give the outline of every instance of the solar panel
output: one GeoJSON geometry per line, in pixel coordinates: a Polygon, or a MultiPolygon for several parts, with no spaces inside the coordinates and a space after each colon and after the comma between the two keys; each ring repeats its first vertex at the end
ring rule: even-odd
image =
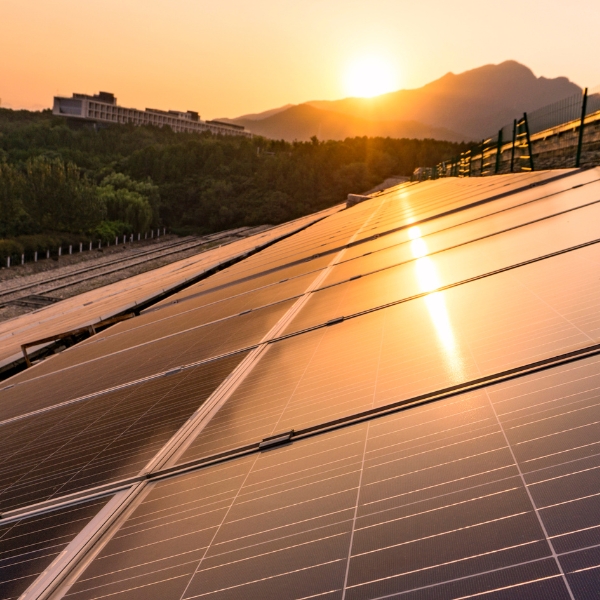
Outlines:
{"type": "MultiPolygon", "coordinates": [[[[435,254],[427,254],[427,243],[412,247],[413,256],[399,266],[393,267],[384,262],[378,263],[376,259],[366,264],[357,258],[354,275],[362,275],[357,279],[347,278],[353,270],[345,270],[341,277],[336,276],[337,266],[332,269],[332,279],[346,278],[345,282],[315,293],[304,310],[288,327],[287,332],[297,331],[322,323],[341,315],[351,315],[374,307],[428,293],[436,289],[454,285],[507,269],[589,243],[597,243],[600,239],[598,232],[594,224],[600,216],[600,203],[524,227],[435,254]],[[383,270],[369,276],[369,270],[379,267],[383,270]]],[[[388,260],[393,265],[407,257],[390,255],[388,260]]]]}
{"type": "MultiPolygon", "coordinates": [[[[208,455],[298,426],[305,427],[392,402],[428,393],[586,346],[600,340],[599,322],[596,307],[600,301],[600,291],[594,277],[600,262],[600,246],[595,245],[543,261],[368,314],[272,344],[262,360],[190,448],[182,461],[208,455]],[[561,287],[556,286],[556,272],[564,273],[561,287]]],[[[346,300],[343,296],[339,301],[340,310],[346,300]]]]}
{"type": "Polygon", "coordinates": [[[25,343],[92,324],[124,311],[134,309],[142,303],[182,284],[237,257],[266,246],[325,217],[339,211],[339,206],[270,229],[258,234],[157,269],[62,301],[38,311],[15,318],[6,323],[0,323],[0,367],[21,358],[20,346],[25,343]]]}
{"type": "Polygon", "coordinates": [[[1,420],[108,389],[186,365],[257,344],[295,301],[292,300],[239,316],[232,320],[221,321],[174,336],[166,335],[159,340],[110,354],[107,341],[106,355],[79,364],[54,371],[46,375],[24,381],[0,392],[0,416],[1,420]]]}
{"type": "Polygon", "coordinates": [[[40,515],[13,521],[4,525],[0,523],[0,600],[17,599],[54,560],[106,503],[106,499],[100,499],[64,509],[40,515]]]}
{"type": "Polygon", "coordinates": [[[0,475],[0,511],[4,512],[69,494],[85,489],[136,476],[141,473],[156,454],[213,392],[246,355],[242,353],[227,358],[92,398],[88,400],[68,404],[7,423],[0,424],[2,439],[0,475]]]}
{"type": "MultiPolygon", "coordinates": [[[[460,247],[442,255],[436,255],[435,272],[450,274],[449,282],[436,275],[437,285],[446,285],[514,264],[518,260],[523,261],[563,249],[571,244],[584,243],[597,236],[593,224],[600,209],[598,205],[587,206],[576,212],[560,215],[565,210],[572,209],[573,204],[553,199],[553,211],[560,214],[552,219],[530,224],[527,229],[507,231],[503,237],[480,240],[477,247],[460,247]],[[535,236],[546,238],[547,246],[536,240],[535,236]],[[487,261],[485,267],[479,264],[487,261]],[[499,245],[502,251],[495,250],[499,245]]],[[[416,258],[455,244],[465,243],[468,239],[460,228],[453,231],[453,239],[437,239],[435,235],[428,236],[427,242],[419,237],[401,247],[397,247],[335,267],[325,283],[333,283],[347,278],[353,274],[364,274],[402,262],[412,261],[416,258]]],[[[159,338],[167,331],[170,335],[209,322],[210,318],[200,318],[195,322],[193,314],[183,313],[179,319],[145,329],[127,337],[117,339],[116,343],[88,344],[85,350],[78,348],[76,360],[71,353],[66,353],[49,364],[41,365],[33,372],[17,377],[16,381],[56,370],[64,366],[101,356],[159,338]]],[[[376,297],[381,304],[398,299],[397,288],[407,297],[424,291],[419,269],[411,268],[387,273],[368,283],[379,290],[390,290],[390,295],[380,292],[376,295],[366,289],[366,280],[349,285],[369,297],[376,297]]],[[[339,296],[340,290],[332,290],[311,304],[325,304],[331,314],[325,314],[315,306],[306,311],[308,322],[297,319],[289,331],[320,323],[337,316],[330,311],[339,310],[338,305],[329,302],[329,295],[339,296]]],[[[222,306],[213,307],[212,319],[238,313],[246,309],[243,297],[237,300],[232,298],[233,310],[217,313],[222,306]]],[[[287,298],[304,291],[304,280],[293,279],[284,285],[288,292],[281,291],[280,298],[287,298]]],[[[500,227],[509,229],[524,219],[513,216],[515,210],[502,213],[500,227]]],[[[490,234],[490,226],[479,221],[472,237],[490,234]]],[[[361,305],[356,305],[347,309],[350,314],[373,307],[372,302],[361,305]]],[[[581,201],[589,203],[594,193],[594,185],[584,190],[581,201]]],[[[273,302],[273,291],[270,287],[262,293],[263,303],[273,302]]],[[[347,290],[356,300],[360,298],[355,292],[347,290]]],[[[536,218],[540,215],[540,207],[536,207],[536,218]]],[[[424,266],[417,261],[416,267],[424,266]]],[[[533,215],[524,215],[525,220],[533,215]]]]}
{"type": "Polygon", "coordinates": [[[598,358],[592,358],[440,401],[294,442],[290,445],[157,482],[127,522],[65,597],[82,600],[119,592],[133,598],[163,593],[163,597],[302,598],[312,596],[359,598],[401,597],[420,598],[481,597],[540,598],[587,598],[597,582],[597,538],[600,527],[598,461],[600,442],[598,390],[598,358]]]}
{"type": "MultiPolygon", "coordinates": [[[[313,218],[314,224],[171,296],[136,318],[118,325],[11,379],[0,393],[3,465],[0,469],[0,530],[34,507],[72,509],[100,493],[117,494],[63,555],[73,557],[49,567],[24,598],[174,598],[296,598],[351,599],[408,598],[593,598],[600,581],[600,462],[598,271],[600,246],[595,226],[599,216],[600,170],[594,169],[441,180],[397,186],[349,209],[313,218]]],[[[190,260],[172,278],[184,276],[200,264],[190,260]]],[[[123,302],[106,298],[106,307],[123,302]]]]}
{"type": "MultiPolygon", "coordinates": [[[[589,184],[578,184],[583,187],[536,200],[529,199],[520,206],[506,206],[503,199],[492,205],[484,205],[489,209],[494,208],[493,213],[476,215],[461,213],[427,223],[414,228],[409,228],[348,249],[344,255],[343,260],[328,279],[327,284],[343,280],[359,271],[365,273],[396,261],[413,259],[418,239],[426,243],[428,254],[446,249],[487,236],[493,235],[574,209],[597,201],[600,182],[589,184]],[[355,261],[361,261],[365,266],[357,269],[355,261]]],[[[543,188],[536,188],[541,195],[543,188]]],[[[506,200],[514,198],[510,195],[506,200]]]]}

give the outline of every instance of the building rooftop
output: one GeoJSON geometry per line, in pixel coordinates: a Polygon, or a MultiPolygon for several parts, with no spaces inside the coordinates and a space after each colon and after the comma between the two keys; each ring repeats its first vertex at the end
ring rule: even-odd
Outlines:
{"type": "Polygon", "coordinates": [[[92,123],[96,125],[105,125],[115,123],[141,125],[170,126],[174,131],[183,132],[201,133],[206,131],[220,135],[231,135],[251,137],[251,133],[246,131],[244,127],[220,121],[202,121],[197,111],[182,111],[147,108],[143,111],[119,106],[113,93],[106,92],[100,92],[95,95],[74,93],[71,98],[58,96],[54,98],[53,114],[77,121],[92,123]]]}

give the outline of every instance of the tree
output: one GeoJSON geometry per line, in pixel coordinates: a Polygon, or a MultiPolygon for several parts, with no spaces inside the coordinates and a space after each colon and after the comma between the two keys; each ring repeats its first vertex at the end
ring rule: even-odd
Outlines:
{"type": "Polygon", "coordinates": [[[159,194],[157,186],[148,181],[144,182],[136,181],[121,173],[115,173],[104,178],[98,189],[99,196],[106,207],[106,213],[108,221],[120,221],[128,224],[132,231],[140,232],[147,231],[158,219],[159,194]]]}
{"type": "Polygon", "coordinates": [[[51,158],[43,155],[28,159],[25,165],[25,181],[23,197],[23,204],[28,214],[40,229],[77,232],[88,230],[98,224],[104,216],[104,206],[98,195],[94,186],[85,178],[81,177],[80,170],[72,163],[65,163],[59,158],[51,158]]]}

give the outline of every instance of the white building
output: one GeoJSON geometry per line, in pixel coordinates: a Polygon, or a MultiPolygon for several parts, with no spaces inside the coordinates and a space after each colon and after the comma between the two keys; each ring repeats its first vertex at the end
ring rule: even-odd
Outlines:
{"type": "Polygon", "coordinates": [[[115,96],[111,93],[101,92],[95,96],[74,93],[72,98],[62,97],[54,97],[53,114],[59,116],[95,123],[131,123],[135,125],[154,125],[160,127],[167,125],[174,131],[199,133],[209,131],[214,134],[252,137],[251,133],[241,126],[217,121],[201,121],[198,112],[190,111],[184,112],[153,109],[138,110],[118,106],[115,96]]]}

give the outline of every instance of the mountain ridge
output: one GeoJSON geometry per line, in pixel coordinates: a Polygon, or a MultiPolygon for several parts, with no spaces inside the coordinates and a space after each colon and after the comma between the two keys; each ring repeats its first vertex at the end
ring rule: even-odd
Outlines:
{"type": "Polygon", "coordinates": [[[244,126],[254,133],[275,138],[306,140],[315,135],[320,139],[343,139],[347,137],[376,135],[444,139],[450,141],[479,140],[492,134],[516,117],[571,95],[581,93],[581,88],[564,77],[550,78],[538,77],[527,67],[513,60],[509,60],[496,65],[486,65],[457,74],[449,73],[419,88],[392,92],[371,98],[350,98],[326,101],[316,100],[226,120],[244,126]],[[314,111],[309,111],[297,107],[311,107],[314,111]]]}
{"type": "Polygon", "coordinates": [[[308,104],[299,104],[262,119],[251,119],[245,118],[227,119],[227,121],[244,126],[253,133],[276,139],[282,138],[288,141],[307,141],[314,136],[322,140],[328,139],[337,140],[360,136],[375,137],[418,138],[428,138],[459,142],[465,141],[464,135],[442,127],[433,127],[412,121],[374,121],[313,107],[308,104]]]}

